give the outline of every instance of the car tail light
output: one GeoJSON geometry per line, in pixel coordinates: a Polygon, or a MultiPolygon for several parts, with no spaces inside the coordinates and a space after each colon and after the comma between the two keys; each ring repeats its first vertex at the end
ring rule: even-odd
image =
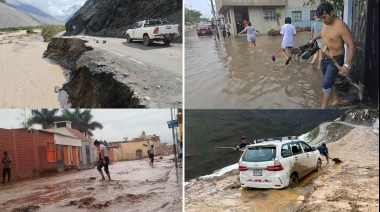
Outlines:
{"type": "Polygon", "coordinates": [[[249,169],[245,166],[239,165],[239,171],[246,171],[249,169]]]}
{"type": "Polygon", "coordinates": [[[279,161],[277,157],[274,162],[274,165],[272,166],[267,166],[267,171],[279,171],[284,170],[283,167],[279,161]]]}
{"type": "Polygon", "coordinates": [[[281,187],[281,185],[276,184],[275,187],[281,187]]]}
{"type": "Polygon", "coordinates": [[[157,26],[153,32],[153,34],[158,34],[159,30],[159,28],[157,26]]]}
{"type": "Polygon", "coordinates": [[[178,25],[178,32],[180,32],[181,27],[178,25]]]}

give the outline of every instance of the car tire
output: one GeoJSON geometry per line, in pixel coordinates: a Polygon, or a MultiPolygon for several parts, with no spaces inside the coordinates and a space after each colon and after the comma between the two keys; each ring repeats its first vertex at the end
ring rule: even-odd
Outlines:
{"type": "Polygon", "coordinates": [[[317,172],[321,169],[322,163],[322,162],[319,158],[316,165],[316,166],[314,170],[316,172],[317,172]]]}
{"type": "Polygon", "coordinates": [[[199,32],[198,35],[197,33],[198,37],[200,36],[199,32]]]}
{"type": "Polygon", "coordinates": [[[149,46],[153,43],[152,42],[149,37],[148,35],[144,35],[143,40],[144,45],[149,46]]]}
{"type": "Polygon", "coordinates": [[[294,173],[290,176],[289,181],[289,187],[294,188],[298,187],[298,177],[296,173],[294,173]]]}
{"type": "Polygon", "coordinates": [[[126,38],[127,36],[127,43],[130,43],[134,40],[131,39],[129,34],[127,34],[126,38]]]}
{"type": "Polygon", "coordinates": [[[171,41],[172,40],[164,40],[164,42],[166,45],[170,45],[171,41]]]}

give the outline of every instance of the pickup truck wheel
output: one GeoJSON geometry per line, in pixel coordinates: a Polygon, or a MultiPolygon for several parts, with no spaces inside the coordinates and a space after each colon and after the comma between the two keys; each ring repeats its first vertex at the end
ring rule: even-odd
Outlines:
{"type": "Polygon", "coordinates": [[[292,188],[296,188],[298,185],[298,178],[296,174],[294,172],[290,177],[289,182],[289,186],[292,188]]]}
{"type": "Polygon", "coordinates": [[[167,46],[168,45],[171,43],[171,40],[164,40],[164,42],[167,46]]]}
{"type": "Polygon", "coordinates": [[[130,37],[130,35],[125,36],[127,37],[127,43],[131,43],[133,41],[130,37]]]}
{"type": "Polygon", "coordinates": [[[143,40],[144,45],[149,46],[153,43],[152,42],[149,37],[148,35],[144,35],[143,40]]]}

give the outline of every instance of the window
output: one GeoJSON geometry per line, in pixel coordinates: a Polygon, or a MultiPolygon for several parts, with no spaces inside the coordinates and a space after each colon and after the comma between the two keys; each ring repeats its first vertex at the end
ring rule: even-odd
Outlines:
{"type": "Polygon", "coordinates": [[[266,21],[276,21],[275,14],[275,8],[273,7],[263,7],[264,19],[266,21]]]}
{"type": "Polygon", "coordinates": [[[301,146],[303,147],[304,151],[305,152],[309,152],[313,151],[311,147],[307,144],[305,142],[301,142],[301,146]]]}
{"type": "Polygon", "coordinates": [[[297,155],[302,153],[302,150],[300,145],[299,142],[294,142],[292,143],[291,144],[291,148],[293,155],[297,155]]]}
{"type": "Polygon", "coordinates": [[[270,161],[274,161],[274,160],[276,156],[276,147],[256,147],[254,148],[250,148],[245,151],[242,159],[243,161],[254,162],[270,161]]]}
{"type": "Polygon", "coordinates": [[[294,22],[298,22],[302,21],[302,12],[300,11],[292,11],[292,21],[294,22]]]}
{"type": "Polygon", "coordinates": [[[292,154],[291,149],[289,144],[286,144],[282,146],[281,151],[281,156],[284,158],[291,156],[292,156],[292,154]]]}
{"type": "Polygon", "coordinates": [[[47,145],[47,158],[48,162],[55,162],[55,158],[54,143],[52,142],[48,142],[47,145]]]}
{"type": "Polygon", "coordinates": [[[315,20],[316,14],[316,10],[310,10],[310,20],[315,20]]]}

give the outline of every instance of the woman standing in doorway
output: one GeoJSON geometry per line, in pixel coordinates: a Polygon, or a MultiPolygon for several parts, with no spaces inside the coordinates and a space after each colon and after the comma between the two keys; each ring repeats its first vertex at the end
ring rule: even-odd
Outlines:
{"type": "Polygon", "coordinates": [[[248,26],[242,31],[239,33],[237,34],[239,35],[245,32],[247,33],[247,40],[249,44],[249,48],[250,50],[253,48],[253,44],[256,48],[255,36],[255,32],[254,34],[255,31],[259,33],[261,33],[257,30],[252,26],[251,27],[251,22],[248,22],[248,26]]]}

